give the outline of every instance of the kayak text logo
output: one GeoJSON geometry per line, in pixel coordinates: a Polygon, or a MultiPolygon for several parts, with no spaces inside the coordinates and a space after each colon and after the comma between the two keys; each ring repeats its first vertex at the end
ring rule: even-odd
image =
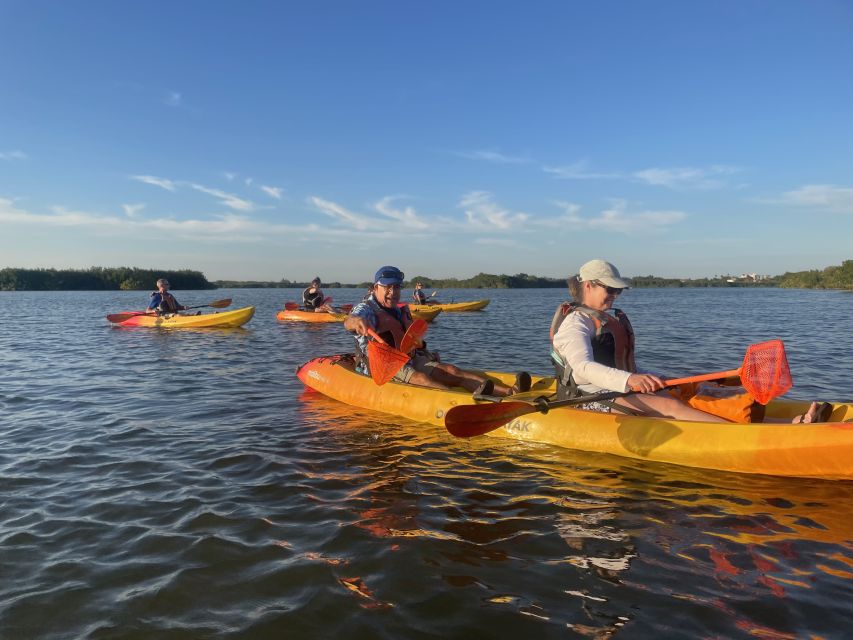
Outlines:
{"type": "Polygon", "coordinates": [[[530,432],[532,426],[532,422],[528,420],[523,420],[518,417],[507,424],[504,428],[511,433],[522,434],[526,434],[530,432]]]}

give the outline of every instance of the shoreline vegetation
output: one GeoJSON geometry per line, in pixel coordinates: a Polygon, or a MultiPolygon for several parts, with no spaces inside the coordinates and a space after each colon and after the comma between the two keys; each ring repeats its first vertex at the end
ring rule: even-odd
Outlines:
{"type": "MultiPolygon", "coordinates": [[[[208,281],[202,272],[191,270],[157,270],[126,267],[92,267],[85,270],[73,270],[6,268],[0,270],[0,291],[65,291],[134,290],[154,290],[157,278],[168,278],[174,290],[196,290],[226,288],[306,288],[310,283],[283,279],[277,282],[224,280],[208,281]]],[[[753,274],[743,274],[739,276],[719,275],[709,278],[685,279],[656,277],[652,275],[628,278],[633,288],[746,287],[764,287],[853,290],[853,260],[844,260],[840,266],[830,266],[820,270],[789,272],[779,276],[760,276],[753,274]]],[[[535,276],[522,273],[510,276],[481,273],[467,279],[450,278],[438,279],[421,276],[412,278],[403,284],[410,289],[415,282],[422,282],[427,289],[484,289],[565,288],[566,279],[535,276]]],[[[368,289],[370,282],[350,284],[337,282],[323,282],[323,289],[348,288],[368,289]]]]}

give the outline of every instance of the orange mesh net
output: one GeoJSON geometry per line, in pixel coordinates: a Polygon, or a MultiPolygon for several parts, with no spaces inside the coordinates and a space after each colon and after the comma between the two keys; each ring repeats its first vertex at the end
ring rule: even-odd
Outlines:
{"type": "Polygon", "coordinates": [[[404,365],[408,362],[409,358],[407,355],[387,345],[376,340],[370,340],[367,346],[367,351],[369,367],[372,378],[377,385],[382,385],[391,380],[404,365]]]}
{"type": "Polygon", "coordinates": [[[740,375],[744,388],[761,404],[766,404],[773,398],[783,394],[792,387],[792,379],[782,340],[772,340],[766,342],[750,345],[747,350],[741,370],[740,375]]]}
{"type": "Polygon", "coordinates": [[[400,350],[405,353],[409,353],[413,349],[419,346],[422,338],[428,330],[428,323],[424,320],[419,318],[414,320],[407,330],[401,341],[400,350]]]}

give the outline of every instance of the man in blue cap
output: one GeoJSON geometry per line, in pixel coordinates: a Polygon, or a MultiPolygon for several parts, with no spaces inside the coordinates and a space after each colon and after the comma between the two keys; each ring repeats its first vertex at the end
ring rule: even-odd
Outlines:
{"type": "MultiPolygon", "coordinates": [[[[371,328],[389,345],[398,348],[405,333],[413,321],[408,306],[399,306],[401,289],[405,276],[398,268],[389,265],[381,268],[376,272],[371,295],[366,300],[355,307],[344,322],[345,329],[356,335],[357,347],[362,355],[362,372],[367,374],[367,335],[371,328]]],[[[529,389],[530,380],[529,375],[521,379],[520,389],[513,389],[503,384],[494,382],[481,375],[462,370],[451,364],[439,362],[437,355],[422,348],[414,350],[412,359],[393,377],[395,381],[428,387],[444,389],[460,386],[471,392],[484,395],[507,396],[515,391],[529,389]]]]}

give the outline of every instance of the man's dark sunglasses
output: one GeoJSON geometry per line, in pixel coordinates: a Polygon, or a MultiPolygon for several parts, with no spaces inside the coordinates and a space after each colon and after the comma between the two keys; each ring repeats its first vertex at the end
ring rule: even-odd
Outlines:
{"type": "Polygon", "coordinates": [[[613,295],[618,295],[622,293],[623,289],[611,287],[604,284],[598,281],[592,281],[595,285],[605,289],[608,294],[613,295]]]}
{"type": "Polygon", "coordinates": [[[396,270],[394,271],[383,271],[379,274],[379,278],[377,278],[377,281],[382,278],[390,278],[404,280],[404,274],[400,271],[396,270]]]}

